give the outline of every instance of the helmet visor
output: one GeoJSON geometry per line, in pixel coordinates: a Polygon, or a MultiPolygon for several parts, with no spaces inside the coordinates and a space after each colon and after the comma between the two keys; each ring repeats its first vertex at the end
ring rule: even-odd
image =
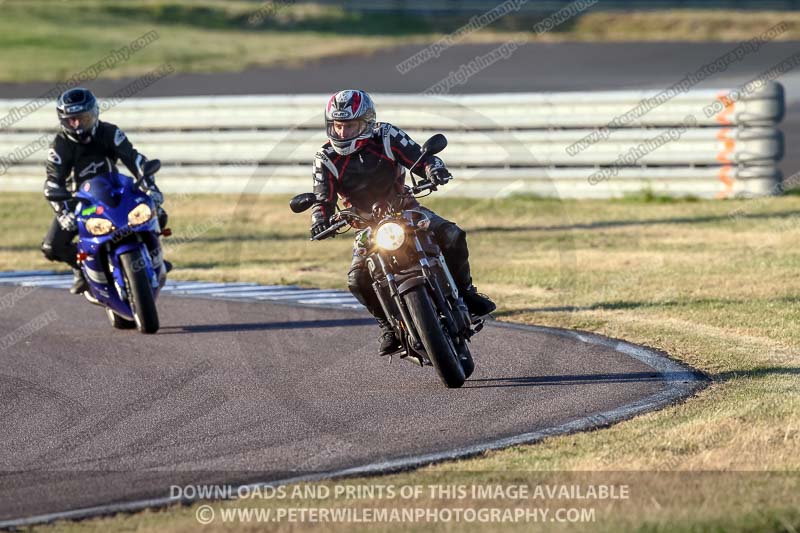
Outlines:
{"type": "Polygon", "coordinates": [[[92,111],[86,111],[75,115],[64,116],[60,118],[61,124],[72,131],[85,130],[91,129],[94,125],[97,119],[96,114],[92,111]]]}
{"type": "Polygon", "coordinates": [[[369,129],[369,123],[363,119],[355,119],[351,120],[331,120],[327,121],[327,134],[330,139],[337,141],[349,141],[357,138],[363,135],[369,129]]]}

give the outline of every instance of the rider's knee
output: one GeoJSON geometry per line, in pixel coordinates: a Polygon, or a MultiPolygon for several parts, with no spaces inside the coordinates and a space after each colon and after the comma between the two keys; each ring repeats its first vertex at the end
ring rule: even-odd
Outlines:
{"type": "Polygon", "coordinates": [[[352,293],[360,292],[371,285],[369,275],[363,263],[352,266],[348,273],[347,279],[348,287],[352,293]]]}
{"type": "Polygon", "coordinates": [[[437,239],[441,247],[445,249],[458,249],[466,246],[466,232],[453,222],[445,224],[443,224],[436,233],[437,239]]]}
{"type": "Polygon", "coordinates": [[[56,256],[55,252],[54,252],[52,244],[47,242],[43,242],[40,249],[45,258],[51,261],[57,261],[61,259],[56,256]]]}

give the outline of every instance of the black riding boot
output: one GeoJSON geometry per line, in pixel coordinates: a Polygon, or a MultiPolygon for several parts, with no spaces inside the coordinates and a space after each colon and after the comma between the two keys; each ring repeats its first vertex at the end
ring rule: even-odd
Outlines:
{"type": "Polygon", "coordinates": [[[382,356],[388,355],[396,351],[401,348],[401,344],[390,324],[386,320],[378,319],[378,323],[381,329],[380,343],[379,350],[379,355],[382,356]]]}
{"type": "Polygon", "coordinates": [[[466,290],[460,290],[459,292],[463,299],[465,304],[471,315],[477,316],[479,317],[487,315],[496,309],[496,304],[489,298],[486,295],[478,293],[476,288],[471,284],[466,290]]]}
{"type": "Polygon", "coordinates": [[[463,250],[454,250],[456,251],[448,250],[451,254],[445,254],[445,258],[459,292],[470,314],[478,317],[487,315],[495,310],[496,306],[494,302],[484,294],[480,294],[472,283],[468,254],[463,250]]]}

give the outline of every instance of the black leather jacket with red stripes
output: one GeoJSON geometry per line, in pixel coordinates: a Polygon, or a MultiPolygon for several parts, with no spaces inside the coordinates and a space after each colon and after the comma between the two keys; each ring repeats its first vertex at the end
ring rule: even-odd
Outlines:
{"type": "MultiPolygon", "coordinates": [[[[406,171],[421,155],[421,147],[400,129],[388,123],[378,123],[373,131],[373,135],[362,148],[353,154],[338,155],[328,141],[315,155],[313,172],[316,201],[312,213],[312,223],[329,218],[334,211],[338,195],[346,207],[351,207],[361,214],[369,214],[374,203],[381,201],[391,201],[404,191],[406,171]]],[[[415,175],[425,179],[427,169],[444,167],[442,160],[433,155],[413,169],[415,175]]],[[[413,199],[403,206],[410,207],[417,203],[413,199]]]]}

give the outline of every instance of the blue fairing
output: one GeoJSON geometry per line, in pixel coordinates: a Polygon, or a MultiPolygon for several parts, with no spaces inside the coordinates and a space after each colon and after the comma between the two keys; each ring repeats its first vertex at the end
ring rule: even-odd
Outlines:
{"type": "Polygon", "coordinates": [[[101,303],[123,317],[132,320],[132,310],[124,296],[127,292],[126,283],[121,269],[120,256],[133,250],[141,249],[142,265],[151,281],[155,298],[163,286],[166,278],[162,260],[156,209],[149,197],[136,187],[132,179],[119,173],[112,173],[95,177],[82,183],[76,195],[79,202],[76,208],[79,233],[78,251],[87,255],[82,264],[92,295],[101,303]],[[154,215],[148,222],[134,226],[128,226],[128,213],[142,203],[149,206],[154,215]],[[109,220],[113,225],[112,231],[104,235],[94,236],[87,231],[86,223],[89,218],[99,218],[109,220]]]}

